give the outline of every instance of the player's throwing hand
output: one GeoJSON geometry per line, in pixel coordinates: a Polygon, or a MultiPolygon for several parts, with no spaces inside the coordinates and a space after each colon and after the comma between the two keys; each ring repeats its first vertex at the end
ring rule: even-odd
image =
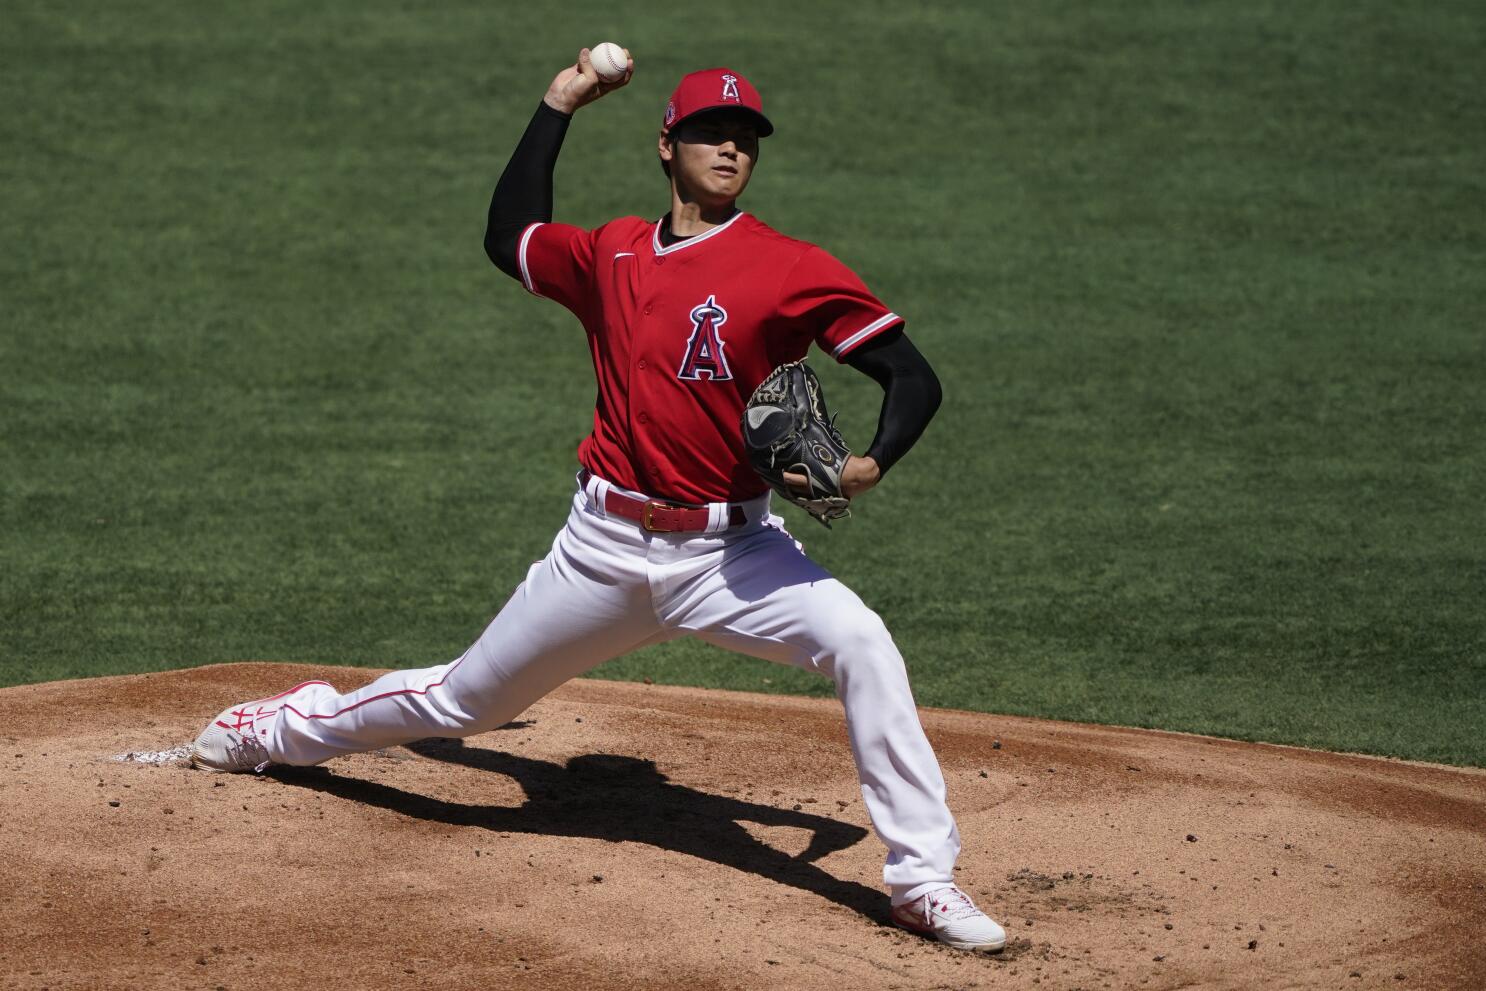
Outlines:
{"type": "Polygon", "coordinates": [[[563,113],[571,115],[579,108],[628,83],[634,74],[634,61],[628,50],[624,50],[627,66],[623,76],[611,82],[603,81],[591,62],[591,50],[586,47],[580,50],[576,63],[559,72],[550,85],[544,99],[547,105],[563,113]]]}

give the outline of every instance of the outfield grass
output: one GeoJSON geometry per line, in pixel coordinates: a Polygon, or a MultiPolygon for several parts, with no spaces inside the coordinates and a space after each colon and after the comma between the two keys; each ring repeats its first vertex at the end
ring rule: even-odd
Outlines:
{"type": "MultiPolygon", "coordinates": [[[[1478,5],[1381,3],[907,5],[757,3],[723,18],[575,2],[556,20],[536,6],[258,3],[208,11],[168,3],[27,5],[8,15],[0,68],[5,92],[0,309],[0,685],[250,658],[423,666],[462,652],[560,526],[594,390],[581,332],[563,309],[529,297],[488,265],[480,246],[490,186],[551,76],[579,45],[613,37],[634,50],[639,72],[630,89],[580,114],[558,169],[558,216],[582,224],[665,207],[652,139],[666,95],[681,71],[726,62],[759,83],[776,126],[745,204],[767,221],[843,256],[900,313],[945,380],[947,403],[919,448],[831,535],[791,513],[794,531],[889,620],[926,704],[1167,728],[1486,765],[1486,238],[1482,226],[1486,15],[1478,5]]],[[[814,677],[682,643],[610,663],[598,675],[776,691],[829,691],[814,677]]],[[[876,387],[821,358],[828,392],[859,444],[875,422],[876,387]]]]}

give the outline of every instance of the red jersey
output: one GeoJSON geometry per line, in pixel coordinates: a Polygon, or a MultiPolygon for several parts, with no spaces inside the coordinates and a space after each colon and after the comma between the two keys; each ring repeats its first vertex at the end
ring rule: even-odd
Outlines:
{"type": "Polygon", "coordinates": [[[749,395],[775,366],[804,358],[812,341],[839,360],[871,338],[902,323],[846,266],[816,246],[783,235],[742,212],[704,233],[662,248],[659,222],[622,217],[591,231],[558,223],[537,223],[523,231],[517,255],[525,288],[560,303],[576,314],[586,331],[599,387],[592,432],[579,446],[579,461],[592,472],[621,487],[684,503],[740,501],[761,495],[769,488],[745,460],[739,420],[749,395]]]}

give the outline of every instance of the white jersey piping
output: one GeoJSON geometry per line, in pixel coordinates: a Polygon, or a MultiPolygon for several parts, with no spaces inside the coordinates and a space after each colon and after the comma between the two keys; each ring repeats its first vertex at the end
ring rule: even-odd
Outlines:
{"type": "Polygon", "coordinates": [[[535,290],[533,281],[527,265],[527,250],[529,239],[533,233],[542,223],[538,222],[530,225],[524,230],[520,239],[518,251],[518,265],[524,287],[534,295],[542,295],[535,290]]]}
{"type": "Polygon", "coordinates": [[[739,211],[723,223],[701,234],[689,237],[668,247],[663,247],[660,240],[659,234],[664,218],[655,223],[652,233],[653,251],[656,256],[662,256],[697,244],[722,232],[746,214],[742,211],[739,211]]]}
{"type": "Polygon", "coordinates": [[[833,357],[840,358],[850,349],[876,333],[901,320],[897,314],[889,312],[850,336],[832,351],[833,357]]]}

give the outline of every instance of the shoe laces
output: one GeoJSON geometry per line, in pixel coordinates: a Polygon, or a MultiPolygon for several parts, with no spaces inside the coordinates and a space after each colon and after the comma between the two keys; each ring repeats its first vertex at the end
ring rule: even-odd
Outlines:
{"type": "Polygon", "coordinates": [[[931,907],[939,909],[943,915],[953,920],[965,919],[983,914],[974,904],[968,895],[956,887],[952,886],[932,893],[927,896],[931,907]]]}
{"type": "Polygon", "coordinates": [[[229,760],[240,766],[254,765],[254,772],[260,773],[271,763],[266,747],[254,736],[240,733],[237,744],[229,742],[226,749],[229,760]]]}

